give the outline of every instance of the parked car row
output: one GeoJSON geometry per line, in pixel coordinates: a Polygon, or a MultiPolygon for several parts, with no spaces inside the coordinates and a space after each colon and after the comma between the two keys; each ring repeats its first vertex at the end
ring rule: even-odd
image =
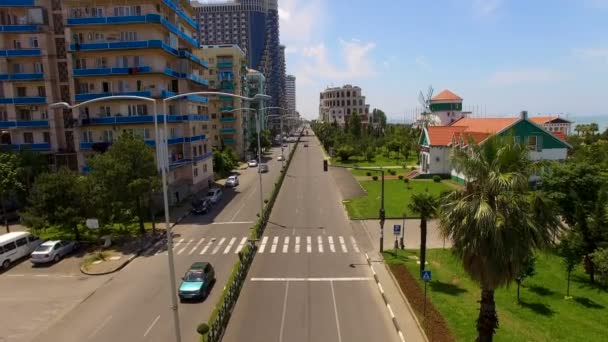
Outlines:
{"type": "Polygon", "coordinates": [[[52,262],[56,262],[78,249],[78,243],[74,241],[54,240],[42,242],[39,238],[28,232],[12,232],[0,235],[0,264],[4,270],[9,268],[11,264],[22,258],[30,255],[30,261],[34,264],[43,264],[52,262]]]}

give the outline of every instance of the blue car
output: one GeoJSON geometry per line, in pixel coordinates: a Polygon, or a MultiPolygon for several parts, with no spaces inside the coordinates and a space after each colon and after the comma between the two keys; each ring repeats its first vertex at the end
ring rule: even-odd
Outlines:
{"type": "Polygon", "coordinates": [[[197,299],[201,300],[207,297],[213,284],[215,281],[215,277],[214,270],[210,263],[206,262],[194,262],[182,279],[178,292],[179,297],[181,302],[191,299],[197,299]]]}

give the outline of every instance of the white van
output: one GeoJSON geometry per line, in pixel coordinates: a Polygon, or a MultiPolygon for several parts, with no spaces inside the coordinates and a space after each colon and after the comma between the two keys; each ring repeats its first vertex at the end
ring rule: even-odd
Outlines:
{"type": "Polygon", "coordinates": [[[0,235],[0,264],[3,269],[7,269],[12,263],[19,259],[29,255],[43,242],[37,237],[28,232],[13,232],[0,235]]]}

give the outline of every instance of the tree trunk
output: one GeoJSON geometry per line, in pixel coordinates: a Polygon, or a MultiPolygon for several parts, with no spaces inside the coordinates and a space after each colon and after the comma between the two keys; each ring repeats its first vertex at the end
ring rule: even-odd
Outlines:
{"type": "Polygon", "coordinates": [[[143,218],[144,216],[142,212],[142,208],[141,203],[139,195],[136,199],[136,208],[138,217],[140,232],[143,236],[145,233],[145,229],[144,222],[143,218]]]}
{"type": "Polygon", "coordinates": [[[595,269],[594,264],[590,256],[589,255],[585,255],[584,258],[583,263],[584,261],[584,266],[586,273],[588,273],[590,277],[590,281],[592,284],[595,283],[594,274],[595,269]]]}
{"type": "Polygon", "coordinates": [[[567,273],[567,292],[566,296],[569,297],[570,295],[570,283],[571,269],[569,269],[567,273]]]}
{"type": "Polygon", "coordinates": [[[519,281],[517,281],[517,302],[520,303],[520,288],[521,282],[519,281]]]}
{"type": "Polygon", "coordinates": [[[420,224],[421,230],[420,251],[420,273],[425,270],[426,258],[426,250],[427,230],[427,226],[426,217],[422,216],[421,219],[421,226],[420,224]]]}
{"type": "Polygon", "coordinates": [[[78,228],[78,226],[76,223],[73,227],[73,230],[75,238],[76,241],[80,241],[80,236],[78,228]]]}
{"type": "Polygon", "coordinates": [[[476,340],[478,342],[491,342],[496,329],[498,328],[498,318],[494,298],[494,290],[483,286],[481,296],[479,316],[477,322],[477,328],[478,336],[476,340]]]}
{"type": "Polygon", "coordinates": [[[10,227],[8,221],[7,212],[6,214],[6,209],[4,201],[4,196],[0,196],[0,203],[1,203],[4,220],[4,223],[6,228],[6,232],[9,233],[10,233],[10,227]]]}

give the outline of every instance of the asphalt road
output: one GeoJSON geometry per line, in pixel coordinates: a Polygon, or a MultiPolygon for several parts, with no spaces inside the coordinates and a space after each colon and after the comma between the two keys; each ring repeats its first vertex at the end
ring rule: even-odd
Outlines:
{"type": "MultiPolygon", "coordinates": [[[[161,342],[174,341],[172,314],[170,307],[170,285],[168,281],[168,262],[165,247],[159,244],[107,279],[107,281],[50,328],[39,335],[34,341],[104,341],[157,341],[161,342]]],[[[259,188],[257,168],[239,171],[240,185],[234,189],[226,189],[222,200],[208,214],[188,217],[174,228],[174,248],[176,277],[175,281],[178,286],[182,276],[192,263],[199,261],[210,261],[215,268],[217,281],[209,296],[204,302],[178,304],[181,326],[182,341],[195,341],[198,337],[196,327],[199,323],[206,322],[220,294],[234,263],[238,257],[236,253],[247,236],[259,210],[259,188]]],[[[263,196],[267,199],[280,173],[280,163],[275,159],[280,153],[280,148],[275,148],[267,158],[270,172],[263,174],[263,196]]]]}
{"type": "Polygon", "coordinates": [[[352,341],[395,341],[399,340],[364,257],[358,246],[341,203],[337,187],[329,173],[324,173],[322,167],[323,156],[317,138],[308,136],[302,139],[272,212],[269,225],[259,246],[259,251],[255,258],[223,339],[224,342],[247,342],[352,341]],[[303,142],[308,142],[309,148],[303,147],[303,142]]]}

